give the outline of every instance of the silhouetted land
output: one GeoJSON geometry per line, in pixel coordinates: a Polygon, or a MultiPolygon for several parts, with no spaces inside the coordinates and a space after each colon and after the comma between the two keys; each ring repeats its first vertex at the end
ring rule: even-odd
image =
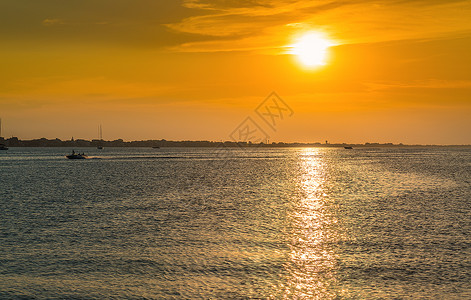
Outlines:
{"type": "MultiPolygon", "coordinates": [[[[414,147],[441,146],[443,145],[411,145],[387,143],[371,143],[359,144],[337,143],[332,144],[316,142],[312,143],[299,143],[295,142],[291,143],[275,142],[267,144],[265,143],[238,142],[230,141],[180,141],[154,140],[132,141],[124,141],[121,139],[111,141],[97,140],[88,140],[80,139],[72,140],[48,139],[44,138],[29,140],[21,140],[15,137],[5,139],[0,137],[0,143],[4,144],[8,147],[95,147],[99,146],[108,147],[209,147],[218,147],[222,146],[229,147],[270,147],[274,148],[279,147],[343,147],[347,146],[358,147],[414,147]]],[[[448,147],[470,147],[471,145],[445,145],[448,147]]]]}

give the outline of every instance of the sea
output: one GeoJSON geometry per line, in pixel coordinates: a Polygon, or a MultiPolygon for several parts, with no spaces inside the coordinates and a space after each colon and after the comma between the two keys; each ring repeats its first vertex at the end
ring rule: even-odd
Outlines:
{"type": "Polygon", "coordinates": [[[340,148],[107,148],[79,148],[74,150],[89,155],[86,160],[67,160],[72,148],[14,148],[0,152],[0,299],[471,299],[471,148],[419,147],[415,148],[359,148],[351,150],[340,148]]]}

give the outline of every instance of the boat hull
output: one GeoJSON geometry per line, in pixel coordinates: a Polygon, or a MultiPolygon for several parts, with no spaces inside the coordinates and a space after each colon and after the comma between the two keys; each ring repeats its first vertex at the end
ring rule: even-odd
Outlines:
{"type": "Polygon", "coordinates": [[[66,158],[71,159],[87,159],[87,156],[83,155],[80,155],[75,154],[71,155],[67,155],[66,158]]]}

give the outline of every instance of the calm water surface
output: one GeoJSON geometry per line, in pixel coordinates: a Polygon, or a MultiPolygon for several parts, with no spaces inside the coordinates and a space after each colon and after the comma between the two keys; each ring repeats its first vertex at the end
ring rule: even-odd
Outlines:
{"type": "Polygon", "coordinates": [[[65,148],[14,148],[0,153],[0,299],[379,299],[471,299],[471,149],[424,148],[418,149],[359,149],[349,150],[328,148],[224,150],[202,149],[75,149],[90,154],[91,160],[71,161],[63,157],[72,150],[65,148]]]}

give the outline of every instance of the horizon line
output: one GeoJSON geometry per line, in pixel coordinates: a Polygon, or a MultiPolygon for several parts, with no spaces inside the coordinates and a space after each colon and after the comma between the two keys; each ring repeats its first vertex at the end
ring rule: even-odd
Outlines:
{"type": "MultiPolygon", "coordinates": [[[[471,144],[409,144],[403,143],[381,142],[347,143],[349,142],[313,142],[286,142],[282,141],[270,142],[239,141],[229,140],[224,141],[208,140],[189,140],[191,139],[179,140],[153,139],[130,140],[116,139],[112,140],[96,139],[86,139],[80,138],[76,139],[72,138],[68,140],[63,140],[59,138],[53,138],[49,139],[44,137],[32,139],[21,139],[17,137],[4,138],[0,136],[0,140],[5,142],[20,143],[27,143],[29,144],[37,142],[55,143],[89,143],[90,145],[83,147],[94,147],[97,142],[112,144],[115,143],[131,144],[140,143],[178,143],[208,143],[205,147],[214,146],[221,144],[232,144],[237,146],[250,145],[278,146],[282,145],[291,146],[301,145],[324,146],[330,147],[335,146],[391,146],[399,147],[422,146],[432,146],[441,147],[448,146],[471,147],[471,144]]],[[[22,145],[17,145],[20,147],[26,147],[22,145]]],[[[10,143],[9,143],[12,147],[16,147],[10,143]]]]}

